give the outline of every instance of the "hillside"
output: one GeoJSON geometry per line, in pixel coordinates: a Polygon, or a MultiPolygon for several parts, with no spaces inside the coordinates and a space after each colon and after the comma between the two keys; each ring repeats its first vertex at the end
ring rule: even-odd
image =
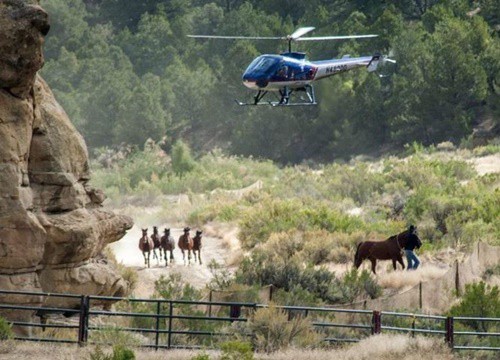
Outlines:
{"type": "Polygon", "coordinates": [[[162,142],[165,150],[181,139],[189,144],[197,156],[216,148],[226,149],[227,153],[271,159],[283,164],[300,163],[306,160],[327,161],[363,154],[399,153],[405,145],[415,142],[430,145],[449,140],[456,145],[469,142],[474,126],[485,121],[495,124],[499,122],[500,47],[498,10],[496,1],[367,1],[317,0],[300,3],[285,0],[247,1],[196,0],[184,1],[149,0],[123,6],[119,0],[41,0],[50,15],[52,24],[45,46],[46,63],[42,73],[74,123],[83,134],[91,150],[127,143],[141,146],[147,138],[162,142]],[[284,36],[300,26],[315,26],[315,35],[379,34],[378,38],[367,40],[297,44],[297,51],[305,51],[311,60],[382,53],[397,59],[397,67],[382,70],[381,77],[363,70],[350,72],[318,82],[316,89],[319,106],[311,108],[275,109],[235,106],[234,99],[246,100],[253,94],[241,84],[241,74],[258,54],[283,52],[286,43],[259,41],[204,41],[187,38],[188,34],[260,36],[284,36]]]}
{"type": "MultiPolygon", "coordinates": [[[[243,292],[273,284],[282,302],[302,304],[343,303],[394,294],[406,290],[422,281],[434,281],[443,276],[456,262],[466,258],[477,241],[498,245],[499,233],[497,194],[500,158],[497,147],[477,148],[473,152],[466,150],[438,150],[434,148],[415,148],[415,153],[406,157],[326,165],[314,170],[304,166],[280,168],[271,163],[213,154],[196,161],[192,170],[179,177],[171,173],[168,156],[155,146],[149,150],[118,162],[109,169],[101,168],[95,171],[97,185],[105,188],[111,196],[106,206],[135,218],[137,226],[124,239],[113,246],[117,260],[139,269],[141,284],[135,296],[148,296],[153,293],[155,281],[162,275],[181,273],[185,281],[202,290],[206,283],[214,290],[243,292]],[[352,275],[351,268],[356,243],[368,239],[384,239],[405,227],[408,222],[416,224],[425,246],[419,252],[423,265],[414,273],[393,272],[390,262],[379,262],[378,276],[352,275]],[[167,268],[157,266],[154,260],[152,269],[146,269],[137,246],[140,228],[154,226],[174,228],[174,235],[179,236],[178,229],[188,225],[205,230],[206,246],[203,253],[205,264],[185,267],[177,254],[176,264],[167,268]],[[221,271],[211,271],[207,266],[212,259],[231,271],[224,275],[226,282],[223,288],[212,281],[214,275],[220,281],[221,271]],[[325,289],[310,287],[310,276],[322,277],[331,284],[325,289]],[[263,184],[259,187],[245,186],[258,180],[263,184]],[[248,192],[236,191],[236,187],[246,187],[248,192]],[[133,179],[134,183],[125,184],[123,179],[133,179]],[[172,194],[186,191],[190,196],[172,194]]],[[[498,280],[495,274],[493,284],[498,280]]]]}

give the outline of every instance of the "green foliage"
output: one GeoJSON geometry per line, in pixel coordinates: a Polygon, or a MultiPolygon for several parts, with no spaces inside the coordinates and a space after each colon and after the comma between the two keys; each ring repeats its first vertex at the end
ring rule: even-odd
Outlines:
{"type": "Polygon", "coordinates": [[[194,356],[189,359],[191,360],[210,360],[210,356],[207,354],[203,352],[202,353],[195,355],[194,356]]]}
{"type": "Polygon", "coordinates": [[[189,284],[184,282],[180,273],[172,273],[166,277],[162,275],[159,279],[155,281],[155,291],[159,297],[164,299],[187,300],[201,300],[201,293],[196,289],[189,284]]]}
{"type": "Polygon", "coordinates": [[[252,345],[251,343],[236,340],[232,341],[225,342],[219,345],[222,352],[221,357],[220,355],[220,360],[254,360],[252,345]]]}
{"type": "Polygon", "coordinates": [[[176,175],[182,178],[184,174],[188,173],[188,172],[192,171],[195,166],[194,161],[191,156],[189,147],[183,141],[179,141],[174,144],[172,151],[172,168],[176,175]]]}
{"type": "MultiPolygon", "coordinates": [[[[111,325],[102,326],[95,330],[91,332],[91,341],[97,344],[112,344],[118,347],[116,352],[120,352],[128,347],[134,347],[140,345],[139,339],[131,333],[124,331],[119,327],[111,325]]],[[[142,325],[141,323],[136,325],[142,325]]]]}
{"type": "MultiPolygon", "coordinates": [[[[400,1],[396,2],[315,0],[305,5],[284,1],[139,1],[124,7],[120,1],[42,0],[51,17],[51,29],[45,46],[46,64],[42,72],[57,97],[92,148],[125,142],[141,144],[149,137],[158,140],[167,134],[169,144],[183,138],[195,152],[222,146],[234,153],[275,159],[282,163],[299,163],[306,159],[330,160],[378,150],[381,146],[401,149],[403,145],[416,142],[428,145],[445,141],[456,143],[470,134],[481,113],[498,114],[499,41],[494,30],[498,23],[498,4],[492,0],[481,1],[479,12],[473,16],[463,15],[479,6],[474,2],[458,1],[400,1]],[[349,72],[319,83],[317,95],[320,106],[314,109],[296,109],[292,112],[263,109],[242,112],[230,104],[233,98],[245,98],[249,92],[239,84],[242,70],[259,54],[281,52],[283,46],[273,42],[223,41],[201,41],[188,38],[188,34],[275,36],[293,32],[297,24],[314,24],[319,34],[354,33],[378,33],[379,37],[368,42],[356,41],[322,44],[303,44],[311,59],[325,59],[346,54],[367,55],[378,51],[389,53],[399,62],[397,68],[385,67],[382,71],[394,76],[381,78],[362,71],[349,72]]],[[[361,204],[376,187],[368,186],[351,197],[361,204]]],[[[353,176],[352,180],[362,183],[365,178],[353,176]]]]}
{"type": "Polygon", "coordinates": [[[4,318],[2,317],[0,317],[0,341],[11,339],[14,335],[11,324],[4,318]]]}
{"type": "Polygon", "coordinates": [[[357,228],[361,227],[361,222],[358,218],[349,216],[338,211],[330,209],[325,205],[317,205],[311,206],[301,201],[295,200],[276,200],[266,200],[248,209],[242,216],[239,224],[240,228],[240,240],[245,248],[249,248],[266,241],[272,233],[278,233],[293,229],[302,230],[322,229],[330,231],[352,232],[357,228]]]}
{"type": "Polygon", "coordinates": [[[372,277],[369,271],[365,270],[360,272],[356,269],[352,269],[345,274],[341,282],[341,289],[343,296],[344,301],[348,302],[352,302],[361,296],[363,296],[366,294],[372,299],[379,297],[382,293],[382,289],[372,277]]]}
{"type": "MultiPolygon", "coordinates": [[[[450,316],[479,317],[489,317],[496,318],[500,317],[500,291],[498,286],[489,286],[482,281],[481,282],[469,284],[465,286],[465,291],[458,304],[453,306],[449,311],[450,316]]],[[[487,332],[491,325],[487,322],[470,320],[465,322],[467,326],[479,331],[487,332]]]]}
{"type": "Polygon", "coordinates": [[[106,354],[98,345],[94,350],[94,351],[90,353],[89,359],[92,360],[135,360],[135,355],[133,351],[127,348],[120,345],[114,345],[113,349],[111,354],[106,354]]]}
{"type": "Polygon", "coordinates": [[[272,352],[294,346],[311,347],[319,344],[321,340],[320,336],[315,332],[309,319],[299,316],[294,317],[289,320],[287,313],[275,306],[271,305],[269,307],[258,309],[247,323],[248,330],[255,335],[253,338],[253,345],[256,351],[272,352]]]}

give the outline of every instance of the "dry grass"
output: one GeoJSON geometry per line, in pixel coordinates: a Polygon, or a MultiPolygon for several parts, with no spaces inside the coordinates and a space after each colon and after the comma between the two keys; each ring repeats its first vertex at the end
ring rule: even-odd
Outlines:
{"type": "Polygon", "coordinates": [[[410,271],[392,271],[392,264],[391,267],[391,271],[379,275],[377,279],[380,286],[386,289],[402,289],[406,287],[412,287],[421,282],[424,282],[440,278],[447,272],[449,268],[432,264],[424,264],[416,270],[410,271]]]}
{"type": "MultiPolygon", "coordinates": [[[[402,359],[409,360],[434,359],[444,360],[458,359],[458,356],[454,356],[441,339],[434,339],[422,337],[413,338],[403,335],[391,335],[383,334],[365,339],[355,345],[333,350],[329,349],[308,350],[304,349],[290,349],[285,351],[269,354],[255,354],[255,358],[261,360],[287,360],[291,359],[302,360],[328,360],[332,359],[347,360],[398,360],[402,359]]],[[[8,341],[0,343],[0,359],[5,360],[48,360],[56,359],[61,360],[88,359],[93,347],[80,348],[76,345],[58,345],[8,341]]],[[[173,360],[188,360],[200,352],[185,350],[176,350],[160,351],[135,349],[136,360],[162,360],[166,358],[173,360]]],[[[216,351],[205,351],[213,359],[217,359],[220,354],[216,351]]]]}
{"type": "Polygon", "coordinates": [[[223,246],[230,254],[226,262],[226,264],[230,267],[239,265],[243,259],[243,253],[238,236],[239,228],[231,224],[219,223],[215,222],[211,222],[211,223],[204,225],[203,228],[206,236],[209,236],[221,239],[223,246]]]}

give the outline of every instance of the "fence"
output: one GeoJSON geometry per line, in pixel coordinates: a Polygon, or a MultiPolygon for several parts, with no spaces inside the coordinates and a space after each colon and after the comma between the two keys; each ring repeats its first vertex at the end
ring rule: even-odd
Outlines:
{"type": "MultiPolygon", "coordinates": [[[[140,346],[158,349],[214,347],[218,339],[233,336],[234,323],[247,322],[256,309],[268,307],[268,305],[252,303],[122,298],[96,296],[15,291],[0,290],[0,311],[23,311],[40,317],[40,322],[28,321],[11,321],[18,333],[17,340],[86,344],[106,342],[106,337],[101,335],[111,330],[122,333],[139,334],[141,342],[140,346]],[[30,297],[36,296],[42,304],[55,303],[62,299],[79,303],[72,308],[62,308],[51,306],[31,306],[7,304],[5,298],[14,297],[19,301],[23,296],[30,297]],[[61,322],[47,320],[55,314],[71,318],[61,322]],[[116,311],[106,311],[106,303],[117,302],[116,311]],[[47,329],[51,329],[50,336],[43,336],[47,329]],[[104,305],[104,309],[97,309],[96,305],[104,305]],[[77,318],[78,322],[70,319],[77,318]]],[[[357,342],[370,335],[391,332],[403,332],[411,335],[420,334],[442,337],[453,350],[479,350],[500,351],[498,339],[499,333],[491,330],[500,328],[500,318],[449,317],[407,313],[365,310],[343,309],[324,307],[276,306],[288,314],[289,320],[295,317],[307,317],[318,332],[322,334],[325,341],[331,343],[357,342]],[[471,345],[473,337],[481,339],[481,346],[471,345]],[[484,339],[494,339],[491,344],[484,344],[484,339]],[[470,340],[455,341],[459,338],[467,338],[470,340]]],[[[242,335],[253,337],[250,332],[242,335]]]]}

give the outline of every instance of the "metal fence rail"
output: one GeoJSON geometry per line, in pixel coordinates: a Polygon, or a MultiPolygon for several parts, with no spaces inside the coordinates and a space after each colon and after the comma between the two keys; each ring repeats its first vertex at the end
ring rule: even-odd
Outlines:
{"type": "MultiPolygon", "coordinates": [[[[0,290],[0,309],[30,312],[40,317],[40,322],[12,321],[12,326],[32,332],[31,336],[16,336],[16,340],[81,344],[103,342],[101,335],[106,331],[116,331],[141,335],[145,343],[139,346],[158,349],[213,347],[217,339],[233,336],[229,325],[239,322],[247,322],[253,312],[268,305],[254,303],[122,298],[112,297],[0,290]],[[36,303],[42,305],[17,305],[5,302],[5,298],[12,295],[38,298],[37,302],[30,298],[32,304],[36,303]],[[52,313],[77,318],[78,323],[48,323],[47,319],[52,313]],[[49,302],[67,298],[77,300],[78,306],[71,308],[61,308],[45,304],[49,302]],[[116,311],[103,310],[96,308],[107,302],[119,302],[116,311]],[[48,336],[43,336],[48,328],[52,333],[48,336]],[[54,336],[56,331],[63,331],[62,335],[54,336]]],[[[452,317],[396,312],[383,312],[368,310],[341,309],[325,307],[275,306],[288,314],[288,320],[298,317],[308,317],[316,330],[322,334],[326,343],[353,343],[374,334],[385,332],[400,332],[412,335],[421,334],[442,337],[453,350],[477,350],[500,351],[500,346],[477,346],[466,341],[455,344],[455,338],[477,337],[483,339],[495,339],[494,345],[498,344],[496,337],[500,336],[500,318],[452,317]],[[465,325],[473,322],[477,324],[488,323],[475,332],[465,325]]],[[[248,332],[249,338],[254,335],[248,332]]]]}

